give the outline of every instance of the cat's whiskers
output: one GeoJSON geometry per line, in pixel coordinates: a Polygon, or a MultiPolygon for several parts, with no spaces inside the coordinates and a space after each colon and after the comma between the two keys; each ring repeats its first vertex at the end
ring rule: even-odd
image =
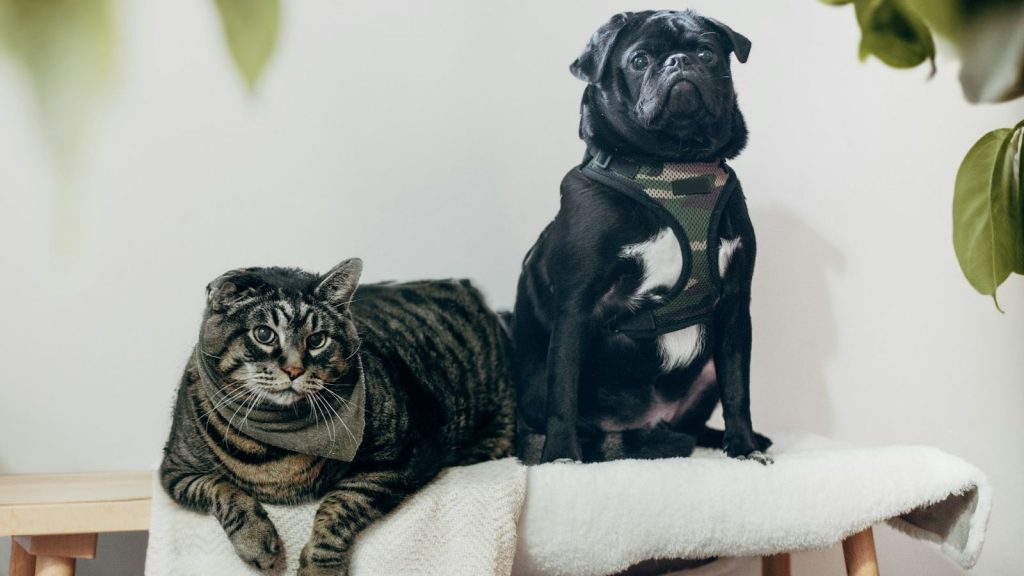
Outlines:
{"type": "Polygon", "coordinates": [[[264,391],[260,391],[256,396],[252,403],[243,417],[242,422],[243,424],[247,422],[248,417],[251,412],[262,400],[269,392],[264,391]]]}
{"type": "Polygon", "coordinates": [[[347,356],[341,360],[344,362],[349,360],[359,353],[360,349],[361,349],[362,341],[358,341],[356,345],[355,349],[347,356]]]}
{"type": "Polygon", "coordinates": [[[258,393],[247,388],[246,389],[249,395],[244,398],[242,402],[239,402],[237,407],[232,415],[229,419],[228,424],[232,427],[239,429],[234,426],[233,422],[238,413],[244,406],[248,405],[249,399],[253,397],[257,396],[258,393]]]}
{"type": "Polygon", "coordinates": [[[317,398],[318,403],[320,403],[322,407],[322,411],[326,421],[327,419],[330,431],[332,444],[337,439],[337,425],[334,418],[329,418],[327,410],[334,411],[333,409],[325,399],[321,397],[314,391],[310,393],[317,398]]]}
{"type": "Polygon", "coordinates": [[[327,413],[323,406],[321,399],[314,394],[309,394],[309,396],[318,408],[324,419],[324,426],[327,431],[329,439],[333,443],[335,438],[331,423],[327,413]]]}
{"type": "Polygon", "coordinates": [[[213,404],[211,408],[202,414],[199,418],[205,418],[224,405],[243,396],[248,390],[244,385],[239,385],[235,384],[239,387],[224,394],[222,398],[213,404]]]}
{"type": "MultiPolygon", "coordinates": [[[[321,390],[331,394],[344,404],[347,407],[354,405],[350,400],[338,394],[326,386],[326,385],[321,388],[321,390]]],[[[372,413],[370,406],[366,405],[364,409],[367,415],[373,414],[372,413]]]]}
{"type": "Polygon", "coordinates": [[[318,414],[315,407],[311,396],[307,395],[306,399],[310,406],[310,408],[314,416],[315,421],[313,426],[318,428],[319,422],[318,414]]]}
{"type": "MultiPolygon", "coordinates": [[[[357,442],[355,437],[353,433],[345,421],[336,410],[330,404],[325,398],[321,398],[325,405],[333,412],[335,416],[337,421],[341,423],[341,424],[354,442],[357,442]]],[[[348,401],[335,394],[337,397],[347,404],[348,404],[348,401]]],[[[321,390],[326,390],[334,394],[326,388],[321,388],[321,390]]]]}

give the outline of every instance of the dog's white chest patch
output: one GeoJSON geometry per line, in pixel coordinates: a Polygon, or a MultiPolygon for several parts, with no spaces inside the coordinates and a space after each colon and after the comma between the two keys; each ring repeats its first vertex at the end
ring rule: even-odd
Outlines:
{"type": "Polygon", "coordinates": [[[619,254],[625,258],[634,258],[640,261],[643,269],[643,279],[637,291],[637,296],[645,294],[657,288],[669,288],[675,285],[682,271],[683,259],[678,239],[670,228],[664,228],[654,236],[646,241],[625,246],[619,254]]]}
{"type": "MultiPolygon", "coordinates": [[[[683,257],[678,240],[670,228],[664,228],[646,241],[624,246],[619,255],[624,258],[633,258],[640,261],[643,271],[643,278],[635,296],[640,297],[658,288],[671,288],[676,284],[682,271],[683,257]]],[[[737,237],[732,239],[720,239],[718,254],[718,262],[719,276],[723,277],[734,255],[742,246],[741,239],[737,237]]]]}
{"type": "Polygon", "coordinates": [[[737,250],[742,246],[741,238],[737,237],[732,239],[720,239],[718,258],[718,262],[719,276],[723,278],[730,263],[737,250]]]}
{"type": "MultiPolygon", "coordinates": [[[[672,288],[678,282],[683,266],[683,258],[677,238],[670,228],[665,228],[646,241],[625,246],[619,254],[624,258],[635,258],[640,262],[643,273],[642,281],[633,297],[636,302],[642,301],[645,295],[658,288],[672,288]]],[[[658,342],[662,362],[661,367],[664,372],[686,367],[693,363],[702,353],[706,345],[706,327],[702,325],[696,325],[658,336],[658,342]]],[[[720,277],[724,277],[729,265],[735,254],[741,247],[741,239],[737,237],[732,239],[720,239],[717,263],[720,277]]]]}
{"type": "Polygon", "coordinates": [[[658,342],[662,360],[661,367],[663,372],[668,372],[675,369],[689,366],[704,351],[706,327],[699,324],[658,336],[658,342]]]}

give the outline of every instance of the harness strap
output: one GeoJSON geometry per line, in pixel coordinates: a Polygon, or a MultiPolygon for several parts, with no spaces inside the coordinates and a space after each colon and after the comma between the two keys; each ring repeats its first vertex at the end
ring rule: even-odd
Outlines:
{"type": "Polygon", "coordinates": [[[721,294],[721,278],[718,270],[719,226],[721,214],[736,187],[732,172],[724,163],[670,163],[655,165],[639,164],[624,160],[600,150],[589,150],[581,169],[586,176],[610,187],[647,207],[673,231],[679,243],[683,264],[679,279],[663,298],[661,304],[643,309],[613,326],[616,331],[637,337],[655,336],[711,320],[721,294]]]}

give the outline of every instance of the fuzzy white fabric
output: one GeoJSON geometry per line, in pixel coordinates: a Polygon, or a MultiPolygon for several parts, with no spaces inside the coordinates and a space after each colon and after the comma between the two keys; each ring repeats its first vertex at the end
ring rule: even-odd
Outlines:
{"type": "MultiPolygon", "coordinates": [[[[526,468],[512,458],[465,467],[449,469],[384,519],[372,525],[358,537],[350,573],[354,576],[472,576],[510,574],[515,549],[516,527],[526,488],[526,468]]],[[[145,572],[147,576],[245,575],[264,576],[263,572],[247,565],[238,558],[218,522],[211,517],[186,511],[169,499],[155,479],[153,493],[152,516],[145,572]]],[[[287,557],[287,574],[295,574],[299,553],[309,537],[317,503],[298,506],[265,506],[285,544],[287,557]]]]}
{"type": "Polygon", "coordinates": [[[939,543],[944,552],[966,569],[974,565],[981,548],[991,504],[991,488],[982,472],[960,459],[928,447],[851,448],[814,436],[773,435],[775,464],[768,466],[725,458],[720,451],[701,450],[692,458],[649,461],[623,461],[595,464],[549,464],[530,468],[526,501],[520,521],[514,575],[599,576],[616,573],[643,560],[751,556],[828,547],[876,523],[886,521],[913,536],[939,543]]]}
{"type": "MultiPolygon", "coordinates": [[[[527,468],[510,459],[448,470],[391,515],[367,529],[357,540],[352,576],[509,576],[604,576],[649,559],[740,557],[828,547],[875,523],[886,521],[912,536],[938,543],[946,554],[965,568],[973,566],[980,552],[991,505],[991,488],[982,473],[962,460],[928,447],[851,448],[819,437],[774,435],[773,466],[727,459],[719,451],[701,450],[693,458],[652,461],[624,461],[596,464],[550,464],[527,468]]],[[[157,485],[154,490],[146,576],[240,575],[261,574],[239,561],[216,520],[177,508],[157,485]]],[[[289,573],[294,573],[298,554],[308,537],[316,504],[294,507],[267,506],[286,544],[289,573]]],[[[725,574],[734,559],[686,573],[707,576],[725,574]]]]}

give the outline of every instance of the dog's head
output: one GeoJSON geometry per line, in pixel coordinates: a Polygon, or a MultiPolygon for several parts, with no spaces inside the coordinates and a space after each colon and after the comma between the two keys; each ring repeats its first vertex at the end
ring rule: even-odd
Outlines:
{"type": "Polygon", "coordinates": [[[734,52],[741,63],[746,61],[751,45],[749,40],[722,23],[688,11],[653,11],[617,14],[595,32],[583,52],[569,68],[576,77],[588,83],[582,106],[581,136],[587,143],[610,152],[639,160],[696,161],[735,157],[746,143],[747,130],[738,107],[731,76],[730,54],[734,52]]]}

